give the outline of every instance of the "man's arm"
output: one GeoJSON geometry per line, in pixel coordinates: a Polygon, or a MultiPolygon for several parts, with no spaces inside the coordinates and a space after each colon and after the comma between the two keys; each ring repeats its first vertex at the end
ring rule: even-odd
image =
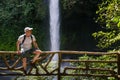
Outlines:
{"type": "Polygon", "coordinates": [[[33,41],[33,44],[35,48],[39,49],[38,45],[36,41],[33,41]]]}
{"type": "Polygon", "coordinates": [[[20,53],[20,48],[19,44],[20,46],[20,42],[19,39],[16,43],[16,45],[18,53],[20,53]]]}

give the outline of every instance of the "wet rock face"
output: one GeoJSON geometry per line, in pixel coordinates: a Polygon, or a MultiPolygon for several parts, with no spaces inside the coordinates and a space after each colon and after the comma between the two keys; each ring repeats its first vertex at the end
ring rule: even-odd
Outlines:
{"type": "Polygon", "coordinates": [[[95,23],[95,19],[96,15],[97,5],[99,2],[100,1],[96,1],[96,2],[92,0],[76,0],[76,2],[73,1],[75,0],[70,0],[74,2],[74,4],[71,3],[70,5],[69,0],[68,1],[68,5],[66,2],[66,9],[62,8],[61,17],[62,21],[61,19],[61,33],[62,39],[61,44],[61,48],[67,50],[65,49],[70,50],[86,50],[93,51],[97,50],[96,43],[96,42],[92,36],[92,32],[93,33],[99,30],[99,25],[95,23]],[[64,43],[62,42],[63,40],[64,42],[64,43]],[[70,7],[67,6],[72,6],[70,7]]]}

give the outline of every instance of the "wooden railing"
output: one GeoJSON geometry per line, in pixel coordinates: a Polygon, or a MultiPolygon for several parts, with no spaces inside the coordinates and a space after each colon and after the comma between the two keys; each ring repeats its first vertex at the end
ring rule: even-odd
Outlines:
{"type": "Polygon", "coordinates": [[[7,76],[12,75],[10,76],[23,75],[41,76],[51,76],[49,75],[57,76],[58,80],[62,80],[60,79],[64,76],[77,76],[96,77],[101,77],[105,78],[110,77],[114,77],[116,79],[120,80],[119,76],[120,74],[120,53],[118,52],[111,53],[103,52],[95,52],[77,51],[58,51],[54,52],[50,51],[43,51],[41,55],[37,61],[35,66],[30,65],[30,63],[32,59],[33,56],[29,57],[27,63],[28,67],[27,71],[27,75],[26,73],[25,75],[23,70],[21,56],[19,55],[14,51],[0,51],[0,76],[7,76]],[[99,57],[104,55],[108,56],[113,56],[114,58],[115,59],[106,60],[93,59],[96,57],[99,57]],[[94,66],[95,62],[96,63],[108,64],[109,66],[110,67],[103,66],[102,68],[98,66],[94,66]],[[55,54],[58,54],[58,60],[52,60],[55,54]],[[78,57],[86,56],[87,55],[88,57],[85,59],[82,58],[78,59],[78,57]],[[68,54],[70,58],[66,58],[64,57],[65,55],[68,56],[68,54]],[[89,59],[89,56],[90,56],[95,57],[91,59],[89,59]],[[114,65],[116,67],[111,67],[114,65]],[[73,64],[75,65],[70,65],[73,64]]]}

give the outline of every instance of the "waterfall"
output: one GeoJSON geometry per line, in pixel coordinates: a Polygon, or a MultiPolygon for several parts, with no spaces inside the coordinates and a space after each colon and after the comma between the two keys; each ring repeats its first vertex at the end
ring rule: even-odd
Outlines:
{"type": "MultiPolygon", "coordinates": [[[[50,0],[49,6],[50,14],[50,37],[51,45],[50,50],[53,51],[59,51],[60,44],[59,39],[59,28],[60,24],[59,17],[59,0],[50,0]]],[[[59,55],[55,54],[52,60],[54,61],[58,60],[58,56],[59,55]]],[[[53,80],[57,80],[57,77],[54,77],[53,80]]]]}
{"type": "Polygon", "coordinates": [[[59,39],[59,28],[60,24],[59,17],[59,0],[50,0],[49,8],[50,12],[50,37],[51,45],[51,49],[49,50],[54,51],[58,51],[59,49],[60,44],[59,39]]]}

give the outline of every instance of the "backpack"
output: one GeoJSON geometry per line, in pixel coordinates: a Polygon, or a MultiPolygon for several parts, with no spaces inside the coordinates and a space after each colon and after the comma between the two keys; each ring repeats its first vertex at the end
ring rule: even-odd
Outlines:
{"type": "MultiPolygon", "coordinates": [[[[24,37],[22,41],[19,46],[21,47],[21,46],[24,42],[26,38],[26,35],[24,35],[24,37]]],[[[32,43],[33,41],[33,36],[31,34],[30,38],[31,36],[32,43]]]]}

